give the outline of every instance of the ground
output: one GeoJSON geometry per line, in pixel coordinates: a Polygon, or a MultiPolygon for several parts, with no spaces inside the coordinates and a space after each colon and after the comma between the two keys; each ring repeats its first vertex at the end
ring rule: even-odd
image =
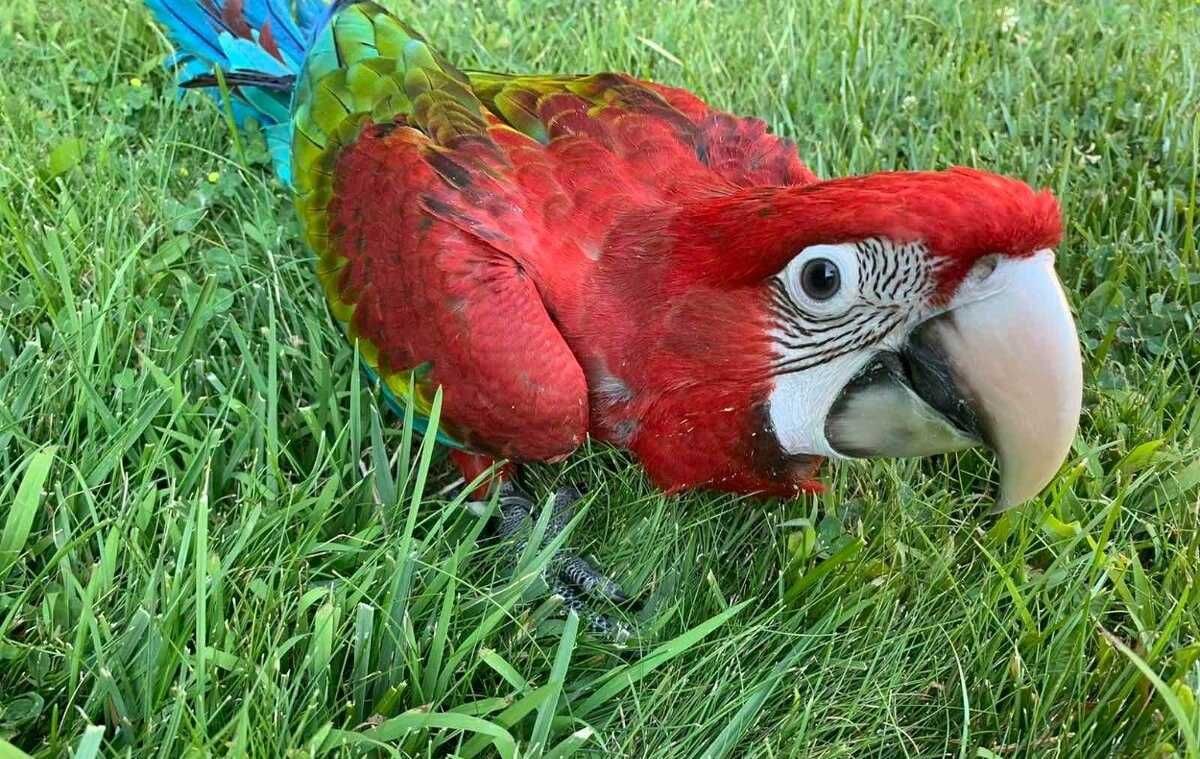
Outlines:
{"type": "Polygon", "coordinates": [[[325,313],[283,189],[271,178],[260,134],[233,139],[217,106],[201,97],[178,99],[160,62],[167,46],[138,2],[6,0],[0,8],[0,647],[0,756],[386,755],[619,756],[1196,756],[1200,748],[1200,609],[1192,582],[1200,569],[1199,284],[1195,210],[1200,156],[1200,8],[1194,2],[977,2],[627,0],[389,3],[464,65],[534,72],[620,69],[691,88],[720,106],[767,119],[822,176],[895,168],[986,167],[1055,190],[1068,220],[1058,265],[1079,320],[1086,372],[1083,426],[1062,475],[1039,500],[1000,519],[984,515],[994,471],[984,455],[836,466],[823,496],[767,504],[726,496],[657,494],[628,457],[598,445],[531,474],[540,496],[559,483],[590,483],[589,507],[569,539],[587,548],[629,588],[647,587],[653,613],[637,646],[617,650],[534,602],[539,555],[511,582],[494,549],[475,540],[483,521],[459,504],[445,453],[424,448],[367,391],[325,313]]]}

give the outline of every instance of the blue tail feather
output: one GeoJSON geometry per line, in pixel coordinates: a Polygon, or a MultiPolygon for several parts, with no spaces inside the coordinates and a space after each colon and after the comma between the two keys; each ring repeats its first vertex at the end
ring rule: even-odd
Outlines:
{"type": "Polygon", "coordinates": [[[249,0],[245,4],[243,11],[245,18],[252,28],[260,29],[268,23],[275,34],[275,39],[281,51],[286,57],[298,63],[302,58],[307,45],[307,39],[299,27],[296,15],[279,0],[249,0]]]}
{"type": "Polygon", "coordinates": [[[175,69],[180,86],[203,87],[215,98],[220,97],[214,72],[219,67],[234,97],[232,112],[239,127],[253,117],[266,132],[276,174],[284,184],[291,185],[290,108],[294,84],[311,41],[341,1],[329,5],[323,0],[291,0],[144,0],[179,50],[166,59],[165,66],[175,69]]]}
{"type": "MultiPolygon", "coordinates": [[[[222,97],[218,86],[223,82],[230,92],[232,117],[240,127],[250,119],[258,121],[265,133],[276,175],[285,185],[292,186],[292,102],[302,66],[318,38],[324,33],[334,13],[361,0],[143,0],[179,49],[167,58],[164,65],[175,71],[181,89],[204,89],[215,99],[222,97]]],[[[370,385],[378,386],[389,408],[403,418],[406,412],[405,401],[396,395],[364,359],[359,364],[370,385]]],[[[317,61],[322,54],[332,56],[326,70],[339,69],[335,44],[327,40],[326,49],[311,53],[317,61]]],[[[427,432],[428,420],[416,413],[413,427],[422,434],[427,432]]],[[[439,429],[438,440],[445,445],[462,448],[461,444],[439,429]]]]}
{"type": "Polygon", "coordinates": [[[223,53],[220,49],[215,35],[211,29],[212,21],[207,12],[203,10],[199,2],[175,2],[171,0],[146,0],[147,6],[167,29],[174,42],[183,47],[186,55],[205,56],[214,61],[223,60],[223,53]]]}

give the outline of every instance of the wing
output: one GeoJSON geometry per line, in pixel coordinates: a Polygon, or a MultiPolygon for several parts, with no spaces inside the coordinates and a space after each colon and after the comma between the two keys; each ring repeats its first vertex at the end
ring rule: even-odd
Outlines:
{"type": "Polygon", "coordinates": [[[521,459],[553,458],[574,450],[587,430],[587,393],[583,373],[547,315],[535,289],[512,260],[487,242],[481,229],[476,235],[429,213],[422,199],[449,188],[429,164],[436,147],[486,132],[485,114],[464,76],[447,63],[416,34],[372,3],[359,3],[339,11],[309,52],[293,109],[293,131],[295,199],[307,242],[318,256],[317,268],[332,312],[394,401],[414,404],[417,417],[427,416],[434,387],[443,387],[443,442],[495,455],[521,459]]]}
{"type": "Polygon", "coordinates": [[[622,213],[747,186],[803,183],[815,180],[789,143],[769,135],[763,122],[717,112],[686,92],[613,74],[578,77],[517,77],[457,70],[412,30],[370,2],[341,7],[309,51],[293,105],[293,170],[297,209],[332,311],[394,400],[414,404],[418,415],[427,414],[433,387],[442,386],[447,442],[485,453],[519,459],[549,459],[569,452],[582,440],[588,425],[587,380],[553,318],[565,292],[579,293],[573,281],[622,213]]]}
{"type": "Polygon", "coordinates": [[[468,449],[511,459],[551,459],[573,451],[583,440],[588,424],[587,387],[581,368],[551,320],[532,281],[511,258],[477,236],[429,214],[424,200],[444,182],[427,164],[425,136],[412,128],[368,129],[339,159],[335,172],[338,182],[330,208],[330,235],[346,258],[335,284],[338,300],[349,309],[348,334],[370,347],[363,353],[394,392],[426,409],[431,388],[442,385],[446,432],[468,449]],[[406,385],[411,368],[421,367],[416,388],[406,385]]]}
{"type": "Polygon", "coordinates": [[[571,135],[588,135],[612,147],[614,138],[607,126],[620,119],[667,128],[673,137],[709,175],[739,187],[808,184],[818,178],[802,163],[792,142],[770,134],[763,120],[732,115],[712,108],[687,90],[639,80],[622,74],[605,73],[587,76],[524,76],[472,71],[467,74],[474,92],[486,107],[509,125],[545,144],[571,135]]]}

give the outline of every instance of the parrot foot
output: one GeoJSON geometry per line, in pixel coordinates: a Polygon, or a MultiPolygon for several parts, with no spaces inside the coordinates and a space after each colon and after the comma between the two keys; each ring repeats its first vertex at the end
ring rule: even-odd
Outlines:
{"type": "MultiPolygon", "coordinates": [[[[561,598],[565,609],[575,611],[594,634],[622,645],[633,633],[629,625],[593,610],[590,602],[599,599],[624,606],[632,600],[618,585],[584,558],[564,548],[554,555],[546,565],[542,575],[552,594],[561,598]]],[[[518,556],[524,552],[537,514],[534,502],[522,493],[508,480],[501,485],[499,501],[500,523],[497,531],[500,539],[517,541],[514,553],[518,556]]],[[[575,487],[560,488],[555,494],[542,544],[547,544],[562,532],[574,516],[575,506],[582,496],[575,487]]]]}

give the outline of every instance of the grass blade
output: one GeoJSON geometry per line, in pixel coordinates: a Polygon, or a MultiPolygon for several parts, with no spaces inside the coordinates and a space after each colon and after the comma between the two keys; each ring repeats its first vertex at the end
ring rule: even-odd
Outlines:
{"type": "Polygon", "coordinates": [[[434,632],[424,664],[422,690],[425,698],[432,701],[437,700],[440,694],[435,692],[440,680],[452,613],[456,599],[457,583],[457,554],[452,554],[444,570],[448,579],[442,594],[442,601],[434,632]]]}
{"type": "Polygon", "coordinates": [[[85,730],[83,735],[73,754],[73,759],[95,759],[98,755],[101,744],[105,731],[104,726],[94,725],[89,725],[85,730]]]}
{"type": "Polygon", "coordinates": [[[23,476],[5,522],[3,531],[0,535],[0,582],[2,582],[20,557],[31,530],[41,498],[41,493],[54,459],[57,448],[52,445],[34,452],[27,461],[23,476]]]}
{"type": "Polygon", "coordinates": [[[803,595],[806,590],[818,581],[831,573],[840,566],[850,561],[861,552],[863,545],[861,541],[854,539],[847,542],[834,553],[796,580],[787,590],[784,595],[783,602],[787,606],[793,603],[803,595]]]}
{"type": "Polygon", "coordinates": [[[33,759],[30,755],[22,751],[0,737],[0,759],[33,759]]]}
{"type": "MultiPolygon", "coordinates": [[[[493,721],[502,727],[511,728],[540,706],[550,697],[552,690],[551,686],[545,685],[530,692],[496,716],[493,721]]],[[[492,743],[492,738],[485,736],[477,736],[466,743],[458,754],[464,759],[471,759],[492,743]]]]}
{"type": "Polygon", "coordinates": [[[1135,652],[1116,636],[1101,627],[1101,634],[1137,668],[1150,683],[1166,705],[1175,719],[1179,730],[1186,742],[1189,756],[1195,759],[1200,756],[1200,736],[1197,736],[1193,719],[1171,687],[1159,677],[1157,673],[1135,652]]]}
{"type": "Polygon", "coordinates": [[[206,659],[208,647],[207,643],[208,569],[208,518],[207,479],[206,486],[198,499],[194,514],[194,595],[195,633],[196,643],[194,655],[196,719],[203,729],[207,725],[207,670],[206,659]]]}
{"type": "Polygon", "coordinates": [[[485,649],[480,652],[480,659],[499,675],[518,692],[526,692],[529,688],[528,681],[522,676],[517,671],[507,660],[496,651],[489,649],[485,649]]]}
{"type": "Polygon", "coordinates": [[[594,734],[595,730],[588,725],[574,732],[550,750],[544,754],[542,759],[564,759],[574,754],[583,747],[594,734]]]}
{"type": "Polygon", "coordinates": [[[370,675],[372,642],[374,627],[374,607],[361,602],[356,609],[355,630],[353,648],[353,662],[352,689],[356,721],[361,722],[365,716],[367,692],[367,681],[370,675]]]}
{"type": "Polygon", "coordinates": [[[333,642],[334,632],[337,625],[337,609],[332,600],[328,600],[317,609],[314,616],[312,636],[309,652],[309,665],[311,681],[318,690],[324,691],[328,684],[333,651],[333,642]]]}
{"type": "Polygon", "coordinates": [[[547,745],[551,727],[576,641],[580,619],[575,611],[571,610],[567,616],[547,685],[551,688],[550,694],[540,707],[530,739],[530,752],[535,755],[547,745]]]}
{"type": "Polygon", "coordinates": [[[752,601],[748,600],[736,605],[657,647],[648,655],[634,664],[621,666],[614,670],[605,683],[584,699],[576,711],[580,715],[585,717],[590,714],[597,708],[642,679],[658,668],[689,650],[748,605],[752,601]]]}
{"type": "Polygon", "coordinates": [[[371,445],[371,454],[375,488],[385,519],[390,518],[391,509],[395,506],[397,497],[397,490],[391,473],[388,452],[383,440],[381,419],[379,409],[372,406],[370,435],[371,445]]]}
{"type": "Polygon", "coordinates": [[[511,733],[493,722],[464,714],[410,711],[382,723],[376,727],[365,731],[332,731],[323,748],[327,750],[340,746],[359,745],[364,747],[384,745],[399,740],[412,731],[438,729],[445,729],[476,733],[488,737],[496,746],[497,750],[504,759],[514,759],[516,752],[516,742],[511,733]]]}

